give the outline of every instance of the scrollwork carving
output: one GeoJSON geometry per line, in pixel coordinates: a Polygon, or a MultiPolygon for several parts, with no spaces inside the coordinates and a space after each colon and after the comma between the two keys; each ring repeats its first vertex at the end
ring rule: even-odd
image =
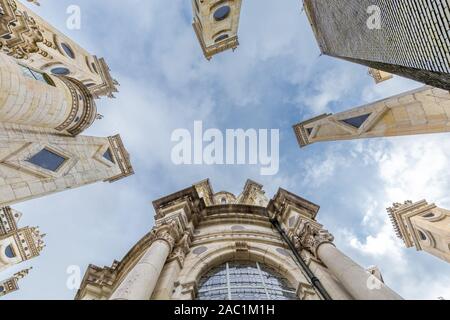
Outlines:
{"type": "Polygon", "coordinates": [[[302,220],[299,226],[296,230],[293,236],[293,240],[295,247],[299,250],[305,249],[311,252],[317,257],[317,250],[319,246],[325,243],[332,243],[334,240],[334,236],[326,230],[306,220],[302,220]]]}

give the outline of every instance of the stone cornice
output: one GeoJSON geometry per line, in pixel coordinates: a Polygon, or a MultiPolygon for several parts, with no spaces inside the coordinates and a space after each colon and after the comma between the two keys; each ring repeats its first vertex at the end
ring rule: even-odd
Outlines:
{"type": "Polygon", "coordinates": [[[294,131],[299,145],[302,148],[310,144],[310,135],[307,131],[305,127],[307,124],[328,118],[332,114],[323,114],[321,115],[313,118],[297,124],[293,126],[294,131]]]}
{"type": "Polygon", "coordinates": [[[153,206],[156,212],[155,217],[156,220],[164,219],[167,216],[177,210],[184,209],[188,222],[192,221],[192,219],[197,220],[206,206],[204,200],[200,198],[194,185],[193,186],[154,201],[153,202],[153,206]]]}
{"type": "Polygon", "coordinates": [[[205,180],[199,182],[195,184],[194,185],[197,191],[199,196],[204,199],[206,206],[209,206],[214,204],[214,192],[209,179],[205,179],[205,180]]]}
{"type": "Polygon", "coordinates": [[[392,207],[386,209],[395,230],[397,237],[403,240],[406,247],[412,247],[414,244],[418,249],[422,248],[420,242],[413,231],[414,228],[412,224],[411,219],[415,216],[419,215],[436,208],[436,204],[429,204],[424,200],[414,203],[411,201],[406,201],[402,204],[403,203],[394,203],[392,207]]]}
{"type": "Polygon", "coordinates": [[[219,205],[211,206],[206,208],[206,217],[211,216],[230,213],[237,214],[247,214],[256,215],[264,217],[268,217],[267,210],[266,208],[252,205],[240,204],[229,204],[225,205],[219,205]]]}
{"type": "Polygon", "coordinates": [[[114,136],[108,137],[111,146],[111,150],[113,153],[119,167],[121,171],[121,174],[117,175],[106,180],[111,183],[132,175],[135,174],[130,160],[130,156],[124,146],[120,135],[116,135],[114,136]]]}
{"type": "Polygon", "coordinates": [[[245,184],[244,189],[240,196],[238,198],[238,202],[242,204],[255,204],[253,198],[252,200],[252,196],[256,196],[258,192],[264,194],[265,192],[263,190],[263,185],[260,184],[252,180],[248,179],[245,184]]]}
{"type": "Polygon", "coordinates": [[[316,216],[320,208],[321,207],[313,203],[290,192],[280,188],[275,196],[269,203],[267,208],[269,215],[272,219],[276,218],[281,220],[286,212],[286,209],[290,206],[299,209],[299,211],[307,215],[308,218],[315,219],[316,216]]]}
{"type": "Polygon", "coordinates": [[[101,78],[103,82],[100,84],[93,86],[89,88],[90,92],[97,98],[101,96],[106,96],[110,98],[114,98],[113,92],[114,93],[118,92],[117,87],[119,84],[117,80],[113,79],[110,73],[110,69],[106,62],[104,58],[98,58],[95,56],[93,56],[98,70],[101,78]]]}
{"type": "Polygon", "coordinates": [[[216,44],[210,46],[206,46],[203,37],[200,25],[200,23],[195,19],[192,25],[195,31],[197,37],[200,43],[203,53],[207,60],[209,60],[216,54],[225,51],[229,49],[236,49],[239,45],[238,36],[234,36],[227,39],[216,44]]]}

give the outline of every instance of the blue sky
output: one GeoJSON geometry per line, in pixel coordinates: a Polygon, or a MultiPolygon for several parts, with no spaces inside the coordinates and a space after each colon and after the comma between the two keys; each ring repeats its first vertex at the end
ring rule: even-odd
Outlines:
{"type": "Polygon", "coordinates": [[[84,272],[88,264],[107,265],[122,257],[154,224],[151,201],[210,177],[215,191],[225,190],[238,194],[248,177],[263,184],[270,198],[281,186],[322,206],[318,218],[335,236],[337,246],[363,266],[379,265],[387,284],[406,298],[423,299],[450,298],[450,265],[422,252],[404,248],[402,242],[395,237],[385,210],[394,201],[425,199],[450,209],[449,178],[450,141],[447,134],[315,144],[302,150],[298,146],[291,126],[302,120],[326,112],[337,112],[414,88],[422,85],[399,77],[376,86],[363,67],[320,55],[305,15],[301,13],[299,1],[244,0],[239,31],[240,45],[237,51],[220,54],[208,63],[203,57],[192,27],[190,0],[121,1],[117,0],[78,1],[82,14],[82,30],[66,30],[66,9],[74,1],[60,0],[41,0],[42,7],[29,6],[92,53],[105,57],[121,86],[115,100],[104,99],[98,102],[99,112],[106,116],[83,134],[102,136],[120,133],[131,156],[136,175],[113,184],[100,183],[13,206],[24,214],[20,225],[39,226],[48,234],[42,256],[0,273],[2,279],[27,266],[35,267],[29,276],[20,282],[21,290],[5,298],[10,299],[72,299],[77,291],[67,289],[67,266],[76,265],[84,272]],[[172,131],[179,128],[193,129],[194,120],[202,120],[205,128],[232,129],[280,129],[280,170],[276,176],[260,176],[258,166],[175,166],[170,160],[172,131]]]}

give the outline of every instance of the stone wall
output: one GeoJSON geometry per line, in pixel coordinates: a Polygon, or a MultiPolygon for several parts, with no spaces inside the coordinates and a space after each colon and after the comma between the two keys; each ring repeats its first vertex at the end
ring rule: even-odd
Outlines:
{"type": "Polygon", "coordinates": [[[450,38],[448,33],[450,17],[450,0],[406,0],[402,1],[380,0],[343,0],[339,1],[319,0],[305,0],[305,7],[322,51],[325,54],[346,59],[378,69],[412,78],[422,82],[450,90],[450,38]],[[368,8],[375,5],[381,9],[381,29],[371,29],[366,25],[373,12],[368,13],[368,8]],[[416,72],[416,70],[425,70],[425,72],[416,72]]]}

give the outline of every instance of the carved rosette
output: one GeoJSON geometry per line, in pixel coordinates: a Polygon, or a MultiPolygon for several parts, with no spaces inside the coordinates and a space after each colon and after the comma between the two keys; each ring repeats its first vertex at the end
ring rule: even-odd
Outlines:
{"type": "Polygon", "coordinates": [[[320,246],[325,243],[333,244],[334,236],[326,230],[321,227],[320,225],[314,224],[312,222],[304,220],[302,221],[292,237],[295,246],[299,251],[305,249],[311,252],[317,259],[317,251],[320,246]]]}

